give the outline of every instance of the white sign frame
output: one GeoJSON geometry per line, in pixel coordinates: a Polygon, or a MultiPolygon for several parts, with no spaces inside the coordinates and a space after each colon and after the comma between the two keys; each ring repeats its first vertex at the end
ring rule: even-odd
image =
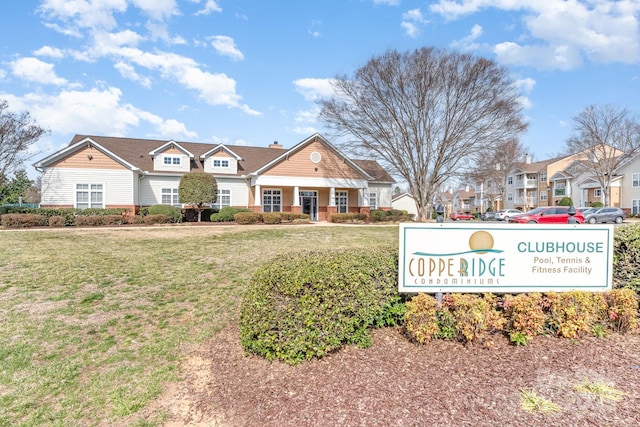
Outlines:
{"type": "Polygon", "coordinates": [[[481,293],[561,292],[574,290],[603,291],[611,289],[612,285],[614,225],[608,224],[589,225],[585,224],[537,224],[457,223],[399,223],[399,293],[443,293],[458,292],[481,293]]]}

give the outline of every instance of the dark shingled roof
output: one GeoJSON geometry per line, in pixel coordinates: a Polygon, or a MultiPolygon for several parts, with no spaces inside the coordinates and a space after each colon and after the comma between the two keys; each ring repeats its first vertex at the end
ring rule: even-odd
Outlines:
{"type": "MultiPolygon", "coordinates": [[[[88,138],[134,166],[144,171],[153,171],[153,160],[149,153],[170,141],[130,138],[97,136],[91,135],[75,135],[70,144],[70,146],[88,138]]],[[[283,154],[288,150],[276,148],[223,145],[228,149],[232,151],[239,156],[237,176],[245,175],[254,172],[283,154]]],[[[200,156],[221,144],[212,144],[176,141],[174,142],[194,155],[191,164],[191,171],[203,170],[203,165],[200,160],[200,156]]],[[[382,182],[395,182],[391,176],[375,161],[367,160],[353,160],[353,162],[377,181],[382,182]]]]}

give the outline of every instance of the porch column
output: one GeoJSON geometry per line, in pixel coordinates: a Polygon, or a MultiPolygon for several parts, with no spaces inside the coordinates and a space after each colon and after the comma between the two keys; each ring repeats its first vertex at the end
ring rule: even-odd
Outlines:
{"type": "Polygon", "coordinates": [[[294,186],[293,193],[293,199],[291,208],[291,212],[296,214],[300,214],[301,213],[301,209],[299,192],[299,188],[298,186],[294,186]]]}
{"type": "Polygon", "coordinates": [[[329,200],[329,206],[336,206],[336,199],[335,194],[336,196],[335,187],[330,187],[329,200]]]}
{"type": "Polygon", "coordinates": [[[259,185],[255,185],[254,204],[254,206],[260,206],[262,205],[262,201],[261,186],[259,185]]]}
{"type": "Polygon", "coordinates": [[[294,186],[293,195],[293,201],[292,206],[300,206],[299,187],[300,186],[294,186]]]}

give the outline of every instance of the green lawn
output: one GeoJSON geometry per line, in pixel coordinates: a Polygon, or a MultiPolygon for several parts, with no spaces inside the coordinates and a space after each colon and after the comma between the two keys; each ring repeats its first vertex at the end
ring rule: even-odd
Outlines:
{"type": "MultiPolygon", "coordinates": [[[[398,239],[397,226],[327,226],[311,225],[266,227],[214,226],[184,226],[82,230],[0,231],[0,425],[43,426],[117,424],[119,419],[134,414],[162,392],[165,382],[180,380],[180,362],[185,351],[205,341],[230,322],[236,321],[241,293],[252,272],[264,261],[309,248],[369,247],[373,245],[396,243],[398,239]]],[[[163,414],[156,414],[156,422],[161,423],[163,414]]]]}

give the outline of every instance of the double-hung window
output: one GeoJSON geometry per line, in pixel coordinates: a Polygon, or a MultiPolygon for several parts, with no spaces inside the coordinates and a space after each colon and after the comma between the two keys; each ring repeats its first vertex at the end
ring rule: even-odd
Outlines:
{"type": "Polygon", "coordinates": [[[633,173],[632,176],[632,187],[640,187],[640,173],[633,173]]]}
{"type": "Polygon", "coordinates": [[[98,184],[78,183],[76,186],[76,209],[100,208],[104,208],[104,203],[103,184],[98,184]]]}
{"type": "Polygon", "coordinates": [[[373,192],[370,192],[369,195],[369,205],[370,209],[374,210],[378,209],[377,193],[373,192]]]}
{"type": "Polygon", "coordinates": [[[632,215],[636,215],[640,214],[640,199],[636,199],[632,200],[632,208],[631,213],[632,215]]]}
{"type": "Polygon", "coordinates": [[[222,189],[218,188],[217,191],[217,196],[216,201],[212,206],[212,207],[220,209],[224,207],[230,207],[231,205],[231,190],[229,189],[222,189]]]}
{"type": "Polygon", "coordinates": [[[162,196],[161,203],[163,204],[176,206],[180,206],[179,199],[179,195],[178,188],[162,188],[162,196]]]}
{"type": "Polygon", "coordinates": [[[163,163],[166,165],[179,165],[181,164],[180,157],[165,156],[163,159],[163,163]]]}
{"type": "Polygon", "coordinates": [[[336,191],[336,199],[337,213],[347,213],[348,211],[348,192],[346,191],[336,191]]]}
{"type": "Polygon", "coordinates": [[[281,212],[281,198],[282,200],[281,190],[277,189],[264,189],[263,192],[263,212],[281,212]]]}
{"type": "Polygon", "coordinates": [[[228,168],[229,166],[229,162],[228,160],[224,160],[214,159],[213,164],[214,167],[228,168]]]}

